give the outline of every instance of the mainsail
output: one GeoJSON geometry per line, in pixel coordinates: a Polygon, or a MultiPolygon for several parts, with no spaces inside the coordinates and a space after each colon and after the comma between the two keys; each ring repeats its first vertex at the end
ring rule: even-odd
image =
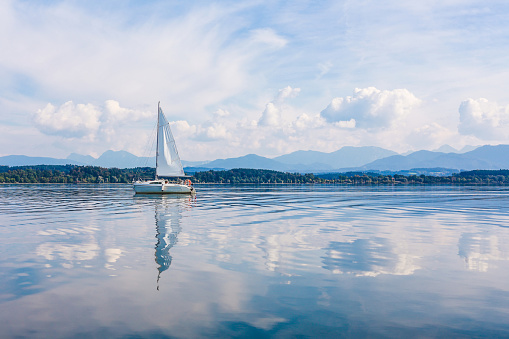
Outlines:
{"type": "Polygon", "coordinates": [[[167,177],[174,177],[185,176],[185,174],[181,163],[173,136],[168,122],[161,108],[158,106],[158,121],[157,142],[156,165],[156,176],[167,177]]]}

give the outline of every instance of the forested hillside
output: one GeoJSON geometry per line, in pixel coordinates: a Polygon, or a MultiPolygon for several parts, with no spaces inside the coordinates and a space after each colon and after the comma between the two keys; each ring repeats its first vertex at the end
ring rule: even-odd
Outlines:
{"type": "Polygon", "coordinates": [[[90,166],[60,165],[41,165],[39,166],[28,166],[16,167],[0,166],[0,183],[128,183],[138,179],[149,179],[154,177],[156,169],[147,167],[143,168],[128,169],[106,168],[90,166]]]}
{"type": "MultiPolygon", "coordinates": [[[[327,183],[365,185],[392,184],[458,184],[509,185],[509,170],[479,170],[462,172],[450,176],[404,175],[397,174],[391,175],[386,175],[375,173],[352,172],[339,174],[335,173],[317,175],[282,172],[270,170],[248,169],[234,169],[222,171],[207,171],[195,173],[190,179],[195,183],[221,183],[238,184],[273,183],[282,184],[327,183]]],[[[0,166],[0,183],[129,183],[139,179],[154,179],[156,169],[148,167],[129,169],[106,168],[90,166],[62,165],[41,165],[39,166],[30,166],[16,167],[0,166]]]]}

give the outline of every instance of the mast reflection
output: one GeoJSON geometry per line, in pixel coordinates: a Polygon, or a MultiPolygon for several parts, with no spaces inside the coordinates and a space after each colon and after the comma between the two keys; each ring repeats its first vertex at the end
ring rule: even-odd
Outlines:
{"type": "Polygon", "coordinates": [[[136,196],[136,199],[145,199],[154,205],[156,237],[157,241],[155,245],[155,260],[158,272],[157,279],[157,290],[159,290],[159,281],[163,272],[170,268],[172,261],[172,257],[169,250],[178,243],[178,235],[182,230],[181,225],[182,211],[191,207],[194,197],[177,195],[166,195],[162,196],[152,195],[145,196],[136,196]]]}
{"type": "Polygon", "coordinates": [[[158,265],[158,276],[157,280],[158,284],[157,289],[159,289],[159,280],[162,272],[166,271],[170,266],[172,261],[172,257],[169,252],[170,250],[178,241],[177,237],[181,230],[180,222],[181,218],[181,215],[178,204],[173,201],[169,204],[164,203],[167,201],[162,200],[163,203],[155,206],[156,230],[156,234],[157,242],[155,248],[155,261],[158,265]]]}

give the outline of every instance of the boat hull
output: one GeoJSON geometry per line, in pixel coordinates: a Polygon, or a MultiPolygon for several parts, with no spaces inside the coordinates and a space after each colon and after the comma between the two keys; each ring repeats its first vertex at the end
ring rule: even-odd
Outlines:
{"type": "Polygon", "coordinates": [[[136,194],[191,194],[195,193],[194,187],[186,185],[180,184],[159,184],[139,183],[135,183],[133,188],[136,194]]]}

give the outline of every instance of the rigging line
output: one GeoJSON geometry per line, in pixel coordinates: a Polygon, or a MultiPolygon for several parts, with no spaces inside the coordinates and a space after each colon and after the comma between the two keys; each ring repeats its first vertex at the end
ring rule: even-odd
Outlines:
{"type": "Polygon", "coordinates": [[[156,122],[150,134],[149,139],[147,142],[144,152],[142,155],[142,159],[140,159],[140,167],[149,167],[147,166],[150,159],[150,155],[152,154],[153,146],[154,146],[155,138],[157,128],[157,124],[156,122]]]}

